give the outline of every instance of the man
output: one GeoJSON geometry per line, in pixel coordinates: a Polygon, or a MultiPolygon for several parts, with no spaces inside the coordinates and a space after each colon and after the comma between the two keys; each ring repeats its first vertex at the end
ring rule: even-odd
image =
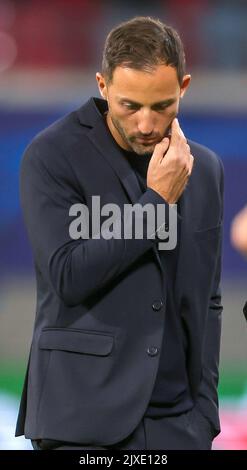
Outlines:
{"type": "MultiPolygon", "coordinates": [[[[31,438],[35,449],[210,449],[213,437],[219,433],[217,388],[220,335],[221,301],[219,288],[220,272],[223,173],[221,163],[211,151],[193,142],[187,142],[177,120],[179,104],[190,82],[190,76],[186,74],[183,46],[177,32],[154,18],[137,17],[116,27],[107,37],[103,55],[102,72],[95,75],[103,99],[94,98],[38,135],[25,152],[21,170],[21,199],[34,257],[37,280],[37,310],[31,351],[16,433],[31,438]],[[101,206],[116,204],[122,212],[113,225],[120,225],[124,206],[152,207],[158,217],[158,206],[167,209],[177,202],[178,217],[177,244],[172,250],[160,249],[159,242],[168,231],[167,223],[156,224],[153,234],[145,216],[142,222],[144,237],[108,237],[105,228],[87,239],[71,236],[71,221],[76,222],[74,209],[85,205],[94,224],[93,201],[95,195],[99,196],[101,206]]],[[[130,217],[126,223],[129,230],[130,217]]]]}
{"type": "MultiPolygon", "coordinates": [[[[231,225],[231,240],[234,247],[245,257],[247,257],[247,206],[244,206],[234,218],[231,225]]],[[[247,321],[247,302],[246,302],[243,309],[243,313],[247,321]]]]}
{"type": "Polygon", "coordinates": [[[247,256],[247,206],[246,206],[241,209],[241,210],[234,218],[231,227],[231,240],[233,245],[243,256],[247,256]]]}

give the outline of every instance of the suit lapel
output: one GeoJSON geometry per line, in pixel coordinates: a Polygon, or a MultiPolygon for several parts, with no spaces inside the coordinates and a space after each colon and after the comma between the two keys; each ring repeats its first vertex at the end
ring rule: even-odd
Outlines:
{"type": "Polygon", "coordinates": [[[99,152],[107,161],[113,169],[121,183],[130,200],[134,205],[141,196],[142,194],[136,175],[131,166],[127,160],[123,155],[107,129],[102,117],[96,121],[93,129],[88,133],[88,137],[93,145],[96,147],[99,152]]]}
{"type": "MultiPolygon", "coordinates": [[[[78,115],[82,124],[86,124],[91,128],[87,134],[88,139],[97,150],[107,161],[113,169],[121,184],[129,199],[132,204],[135,204],[141,196],[142,192],[136,175],[130,164],[124,156],[108,130],[102,114],[107,109],[107,105],[103,100],[95,99],[91,99],[87,104],[78,110],[78,115]]],[[[157,246],[154,246],[153,251],[162,271],[162,266],[157,246]]]]}

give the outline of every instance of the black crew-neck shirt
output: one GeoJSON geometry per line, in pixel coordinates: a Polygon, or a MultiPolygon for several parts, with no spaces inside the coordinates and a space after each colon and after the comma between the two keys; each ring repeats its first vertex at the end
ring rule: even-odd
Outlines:
{"type": "MultiPolygon", "coordinates": [[[[182,413],[187,411],[193,407],[193,402],[191,397],[186,366],[186,349],[185,336],[182,330],[182,324],[181,319],[175,305],[174,293],[174,289],[177,272],[177,264],[180,239],[180,235],[178,232],[178,241],[175,250],[162,250],[159,252],[164,271],[164,282],[166,294],[165,309],[166,307],[165,326],[161,354],[157,376],[150,401],[144,416],[155,417],[169,416],[182,413]]],[[[147,169],[152,155],[139,155],[133,152],[125,150],[118,146],[124,156],[128,161],[135,173],[142,191],[146,191],[147,187],[146,183],[147,169]]],[[[179,213],[179,202],[177,206],[179,213]]]]}

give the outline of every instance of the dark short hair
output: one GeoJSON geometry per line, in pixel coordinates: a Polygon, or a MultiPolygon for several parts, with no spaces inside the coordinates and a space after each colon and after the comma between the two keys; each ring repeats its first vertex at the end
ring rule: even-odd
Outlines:
{"type": "Polygon", "coordinates": [[[170,26],[168,26],[157,19],[150,17],[136,17],[120,24],[110,31],[106,39],[103,53],[102,68],[102,72],[108,82],[112,81],[114,69],[118,66],[124,66],[138,70],[151,71],[156,66],[161,64],[170,65],[176,69],[179,83],[182,84],[182,80],[185,73],[185,57],[183,44],[176,30],[170,26]]]}

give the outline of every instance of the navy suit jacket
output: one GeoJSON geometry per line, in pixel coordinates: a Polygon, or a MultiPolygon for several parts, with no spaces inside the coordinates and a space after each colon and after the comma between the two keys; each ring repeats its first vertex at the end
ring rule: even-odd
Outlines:
{"type": "MultiPolygon", "coordinates": [[[[126,204],[161,203],[161,198],[152,188],[142,193],[133,170],[113,140],[103,121],[102,114],[107,102],[93,97],[79,109],[67,115],[36,136],[25,152],[21,167],[20,189],[23,212],[33,252],[37,284],[37,307],[32,343],[17,425],[16,435],[24,434],[28,438],[42,438],[90,444],[111,445],[128,436],[140,422],[149,403],[157,374],[163,335],[165,331],[165,291],[157,239],[107,239],[72,240],[69,235],[70,216],[68,211],[73,203],[87,204],[90,214],[92,195],[100,195],[102,204],[115,203],[121,208],[126,204]],[[156,307],[162,299],[163,305],[158,311],[156,307]]],[[[221,162],[212,151],[194,142],[189,142],[194,159],[194,168],[188,184],[180,199],[180,225],[181,241],[174,295],[187,347],[187,368],[192,397],[198,410],[210,421],[214,435],[219,432],[217,387],[222,305],[219,286],[221,265],[223,171],[221,162]]]]}
{"type": "Polygon", "coordinates": [[[247,321],[247,302],[246,302],[243,309],[243,312],[246,319],[247,321]]]}

